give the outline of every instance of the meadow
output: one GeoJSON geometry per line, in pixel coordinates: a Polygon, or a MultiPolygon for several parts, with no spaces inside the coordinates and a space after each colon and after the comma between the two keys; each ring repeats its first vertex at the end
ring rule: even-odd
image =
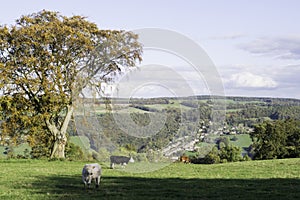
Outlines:
{"type": "Polygon", "coordinates": [[[103,167],[103,174],[99,189],[91,189],[85,190],[81,181],[81,172],[83,165],[87,162],[69,161],[27,160],[0,160],[1,171],[0,176],[0,199],[80,199],[141,199],[145,200],[150,199],[299,199],[300,195],[300,159],[294,159],[255,161],[208,165],[201,165],[177,163],[173,163],[154,171],[149,171],[152,164],[134,163],[128,165],[126,169],[119,168],[115,169],[109,169],[107,165],[100,163],[103,167]],[[139,171],[144,167],[150,167],[147,173],[139,171]]]}

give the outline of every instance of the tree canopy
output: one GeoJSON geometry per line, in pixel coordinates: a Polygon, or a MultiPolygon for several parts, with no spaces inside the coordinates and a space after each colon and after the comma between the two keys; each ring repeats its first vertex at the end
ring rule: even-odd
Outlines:
{"type": "Polygon", "coordinates": [[[294,158],[300,156],[300,122],[296,120],[287,119],[289,120],[281,120],[266,122],[264,122],[255,126],[254,132],[250,134],[252,138],[253,142],[253,146],[254,156],[255,159],[264,159],[287,158],[294,158]]]}
{"type": "Polygon", "coordinates": [[[76,101],[86,86],[93,86],[99,93],[101,89],[101,83],[112,81],[116,74],[126,68],[135,66],[136,61],[141,61],[142,46],[138,41],[138,36],[131,32],[119,30],[100,30],[95,23],[87,21],[85,17],[79,16],[66,17],[56,12],[43,10],[37,13],[23,16],[13,26],[0,26],[0,88],[2,96],[1,101],[3,113],[2,133],[17,139],[21,134],[28,135],[32,144],[47,143],[51,153],[51,157],[65,157],[64,152],[67,139],[66,135],[67,127],[72,116],[76,101]]]}

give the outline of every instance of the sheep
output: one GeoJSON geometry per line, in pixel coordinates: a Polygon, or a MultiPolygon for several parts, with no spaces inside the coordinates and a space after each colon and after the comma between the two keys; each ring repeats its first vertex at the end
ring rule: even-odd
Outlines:
{"type": "Polygon", "coordinates": [[[82,172],[82,180],[84,184],[84,188],[86,188],[86,184],[87,185],[89,189],[93,178],[95,181],[95,187],[98,188],[100,183],[100,179],[102,174],[102,170],[100,165],[97,163],[93,163],[91,164],[87,164],[83,167],[82,172]]]}
{"type": "Polygon", "coordinates": [[[124,166],[128,164],[128,162],[132,162],[133,163],[134,161],[132,157],[120,156],[111,156],[110,159],[111,163],[110,165],[111,169],[114,169],[114,165],[117,164],[122,164],[120,165],[124,166]]]}

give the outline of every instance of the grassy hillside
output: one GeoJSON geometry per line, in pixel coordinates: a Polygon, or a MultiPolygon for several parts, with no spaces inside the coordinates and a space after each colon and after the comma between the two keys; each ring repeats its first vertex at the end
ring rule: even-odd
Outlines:
{"type": "MultiPolygon", "coordinates": [[[[298,199],[300,195],[300,159],[288,159],[284,160],[257,161],[212,165],[172,164],[156,171],[145,173],[132,173],[120,170],[114,170],[104,167],[101,185],[99,190],[92,189],[85,191],[81,182],[81,172],[84,162],[59,162],[61,161],[50,162],[43,160],[0,160],[1,171],[0,176],[0,199],[144,199],[142,200],[151,199],[298,199]]],[[[141,163],[136,163],[126,166],[134,169],[136,164],[141,166],[141,163]]]]}

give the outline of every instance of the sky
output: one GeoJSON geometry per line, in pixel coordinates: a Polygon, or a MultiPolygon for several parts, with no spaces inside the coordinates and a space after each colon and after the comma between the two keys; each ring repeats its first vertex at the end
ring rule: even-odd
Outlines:
{"type": "Polygon", "coordinates": [[[132,0],[122,1],[112,0],[108,1],[96,0],[85,1],[73,0],[60,1],[56,0],[43,1],[29,0],[25,1],[19,0],[2,1],[0,12],[0,25],[12,25],[21,16],[45,10],[57,11],[66,16],[79,15],[85,16],[88,20],[97,24],[100,29],[111,29],[137,31],[144,35],[149,33],[149,29],[161,30],[160,35],[156,36],[147,36],[149,40],[158,41],[158,45],[153,49],[146,45],[143,57],[144,61],[139,64],[141,70],[135,73],[127,74],[118,80],[116,85],[111,86],[111,90],[121,92],[120,85],[131,87],[132,85],[136,86],[124,95],[133,96],[168,96],[212,94],[218,94],[221,87],[225,96],[249,96],[295,98],[300,99],[300,28],[299,24],[300,14],[300,1],[294,0],[254,0],[250,1],[242,0],[192,0],[186,1],[172,0],[156,0],[148,1],[132,0]],[[172,40],[175,45],[165,49],[161,47],[166,40],[172,40]],[[192,50],[193,44],[199,45],[197,50],[192,50]],[[183,52],[176,48],[183,44],[183,52]],[[198,63],[197,58],[202,58],[203,63],[198,63]],[[189,44],[190,49],[186,49],[185,44],[189,44]],[[215,87],[214,83],[218,84],[218,88],[215,87]]]}

